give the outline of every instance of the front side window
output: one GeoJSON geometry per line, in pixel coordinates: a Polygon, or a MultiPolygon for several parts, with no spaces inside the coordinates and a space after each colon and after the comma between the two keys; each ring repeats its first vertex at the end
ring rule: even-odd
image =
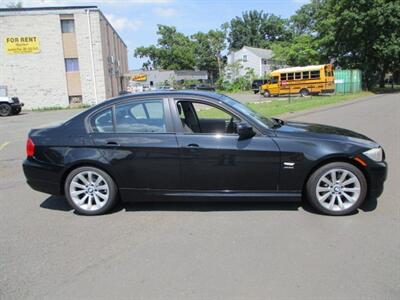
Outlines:
{"type": "Polygon", "coordinates": [[[133,102],[117,105],[115,108],[115,121],[116,119],[115,129],[117,133],[166,133],[166,124],[164,110],[163,100],[147,100],[149,101],[133,102]]]}
{"type": "Polygon", "coordinates": [[[74,20],[70,19],[66,20],[61,20],[61,29],[62,33],[70,33],[75,32],[74,20]]]}
{"type": "Polygon", "coordinates": [[[248,55],[243,55],[242,57],[242,61],[245,62],[247,62],[248,61],[247,56],[248,55]]]}
{"type": "Polygon", "coordinates": [[[75,72],[79,71],[79,63],[78,58],[66,58],[65,61],[65,66],[66,72],[75,72]]]}
{"type": "Polygon", "coordinates": [[[180,101],[176,103],[180,120],[185,133],[196,134],[237,134],[237,125],[240,119],[234,115],[231,114],[220,108],[203,103],[188,101],[180,101]]]}
{"type": "Polygon", "coordinates": [[[112,110],[113,109],[109,108],[96,114],[92,117],[90,122],[93,132],[100,133],[111,133],[114,131],[112,115],[112,110]]]}

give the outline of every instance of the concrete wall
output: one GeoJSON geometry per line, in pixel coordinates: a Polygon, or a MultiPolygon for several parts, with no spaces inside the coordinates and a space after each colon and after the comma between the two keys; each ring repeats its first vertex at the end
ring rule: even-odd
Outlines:
{"type": "Polygon", "coordinates": [[[85,12],[74,13],[75,25],[75,31],[77,43],[79,63],[81,82],[83,101],[83,103],[91,104],[103,101],[107,99],[104,74],[101,35],[99,23],[99,11],[90,11],[89,15],[85,12]],[[91,39],[93,55],[93,66],[92,61],[90,45],[90,38],[88,22],[88,17],[90,22],[91,39]],[[94,78],[93,75],[93,70],[94,72],[94,78]]]}
{"type": "Polygon", "coordinates": [[[0,85],[7,85],[9,95],[14,95],[19,97],[22,102],[24,102],[27,108],[51,106],[69,106],[64,60],[59,14],[35,15],[17,15],[5,16],[0,15],[0,40],[2,46],[0,52],[0,85]],[[7,54],[5,50],[5,38],[11,36],[38,36],[40,43],[40,53],[32,54],[7,54]]]}
{"type": "Polygon", "coordinates": [[[82,9],[25,11],[0,12],[0,38],[2,45],[0,52],[0,86],[7,86],[10,95],[18,96],[25,104],[27,108],[32,108],[58,106],[69,106],[68,92],[76,94],[81,92],[83,103],[89,104],[96,103],[117,95],[124,88],[119,77],[128,71],[127,54],[127,49],[120,38],[99,10],[90,10],[88,15],[86,10],[82,9]],[[40,41],[40,53],[34,54],[6,54],[4,42],[6,37],[37,36],[40,41]],[[75,26],[75,34],[61,33],[60,15],[68,14],[73,15],[75,26]],[[64,57],[78,57],[79,63],[79,72],[66,73],[64,57]],[[110,65],[108,59],[110,55],[114,56],[116,64],[110,65]],[[106,35],[103,28],[104,24],[108,24],[106,35]],[[118,72],[109,73],[110,66],[118,72]],[[93,58],[92,57],[90,39],[92,44],[93,58]]]}

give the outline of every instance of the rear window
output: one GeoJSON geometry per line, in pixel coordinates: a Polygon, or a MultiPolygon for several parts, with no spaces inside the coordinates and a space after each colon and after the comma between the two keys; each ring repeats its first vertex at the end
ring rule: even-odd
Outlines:
{"type": "Polygon", "coordinates": [[[150,101],[137,102],[133,102],[125,104],[117,105],[115,109],[116,129],[116,133],[162,133],[166,132],[166,125],[164,113],[163,100],[148,100],[150,101]]]}
{"type": "Polygon", "coordinates": [[[94,132],[101,133],[110,133],[114,131],[112,116],[112,110],[113,109],[109,108],[96,114],[91,118],[91,126],[94,132]]]}

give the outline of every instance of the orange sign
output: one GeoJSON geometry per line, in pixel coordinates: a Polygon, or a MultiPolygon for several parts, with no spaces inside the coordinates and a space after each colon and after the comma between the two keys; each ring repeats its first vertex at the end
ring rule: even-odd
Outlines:
{"type": "Polygon", "coordinates": [[[135,81],[146,81],[147,79],[147,75],[145,74],[136,74],[132,76],[132,80],[135,81]]]}

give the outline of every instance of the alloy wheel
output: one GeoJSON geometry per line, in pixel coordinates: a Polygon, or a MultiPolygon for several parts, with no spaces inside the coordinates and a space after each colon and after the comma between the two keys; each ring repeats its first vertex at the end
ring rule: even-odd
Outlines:
{"type": "Polygon", "coordinates": [[[96,172],[92,171],[82,171],[73,177],[70,184],[69,190],[72,201],[81,209],[85,211],[95,211],[101,209],[108,201],[110,197],[110,189],[105,179],[101,175],[96,172]]]}
{"type": "Polygon", "coordinates": [[[348,209],[356,203],[360,197],[361,191],[361,186],[360,181],[355,174],[348,170],[336,168],[329,171],[322,175],[318,181],[316,188],[316,195],[319,202],[322,206],[331,211],[343,211],[348,209]]]}

